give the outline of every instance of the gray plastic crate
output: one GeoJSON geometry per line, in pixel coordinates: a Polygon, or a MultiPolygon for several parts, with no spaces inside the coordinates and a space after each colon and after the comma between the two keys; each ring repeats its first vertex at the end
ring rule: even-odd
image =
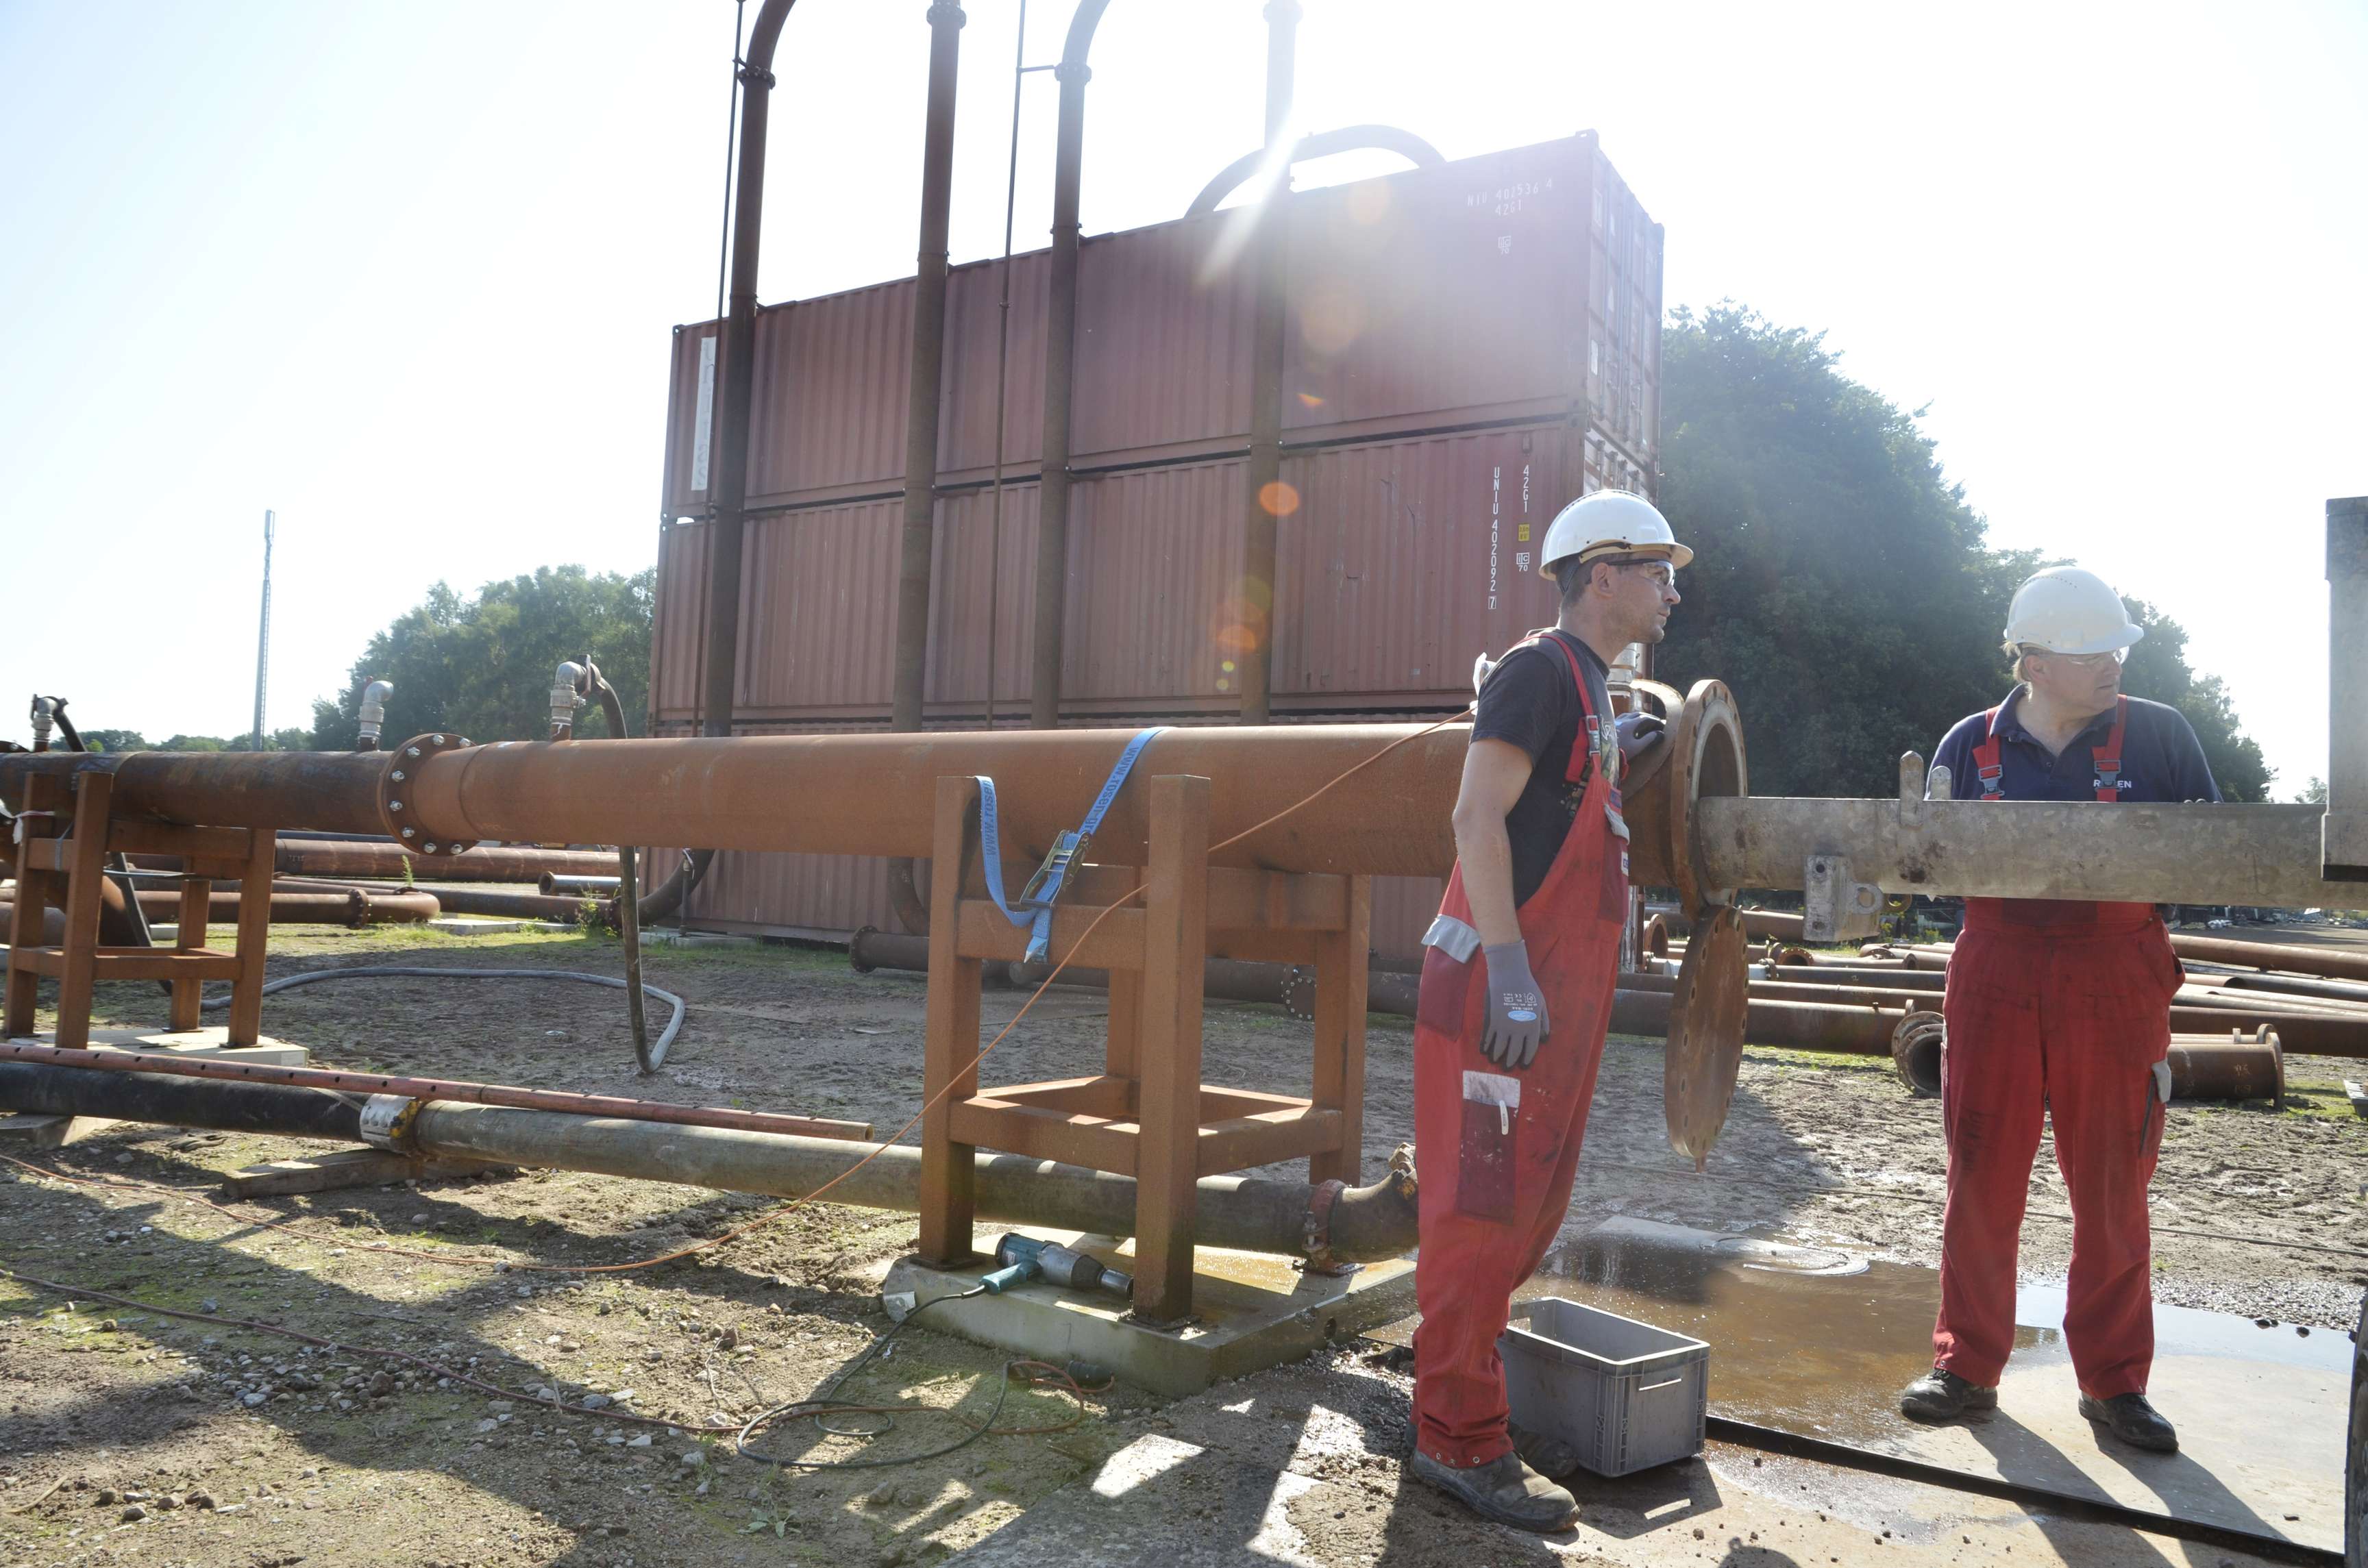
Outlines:
{"type": "Polygon", "coordinates": [[[1577,1451],[1584,1469],[1611,1478],[1698,1454],[1704,1439],[1709,1347],[1703,1342],[1568,1300],[1543,1297],[1527,1303],[1529,1327],[1509,1326],[1499,1341],[1513,1422],[1561,1439],[1577,1451]]]}

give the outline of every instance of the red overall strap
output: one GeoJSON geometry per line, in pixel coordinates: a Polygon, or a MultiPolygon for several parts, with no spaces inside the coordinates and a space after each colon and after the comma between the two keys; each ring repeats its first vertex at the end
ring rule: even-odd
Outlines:
{"type": "Polygon", "coordinates": [[[1986,729],[1985,739],[1976,746],[1972,754],[1981,785],[1981,799],[1988,801],[2003,799],[2001,748],[1996,724],[2003,708],[1993,708],[1985,714],[1986,729]]]}
{"type": "MultiPolygon", "coordinates": [[[[1599,753],[1600,743],[1600,722],[1589,700],[1588,684],[1574,653],[1563,638],[1540,632],[1531,634],[1531,641],[1549,643],[1563,654],[1573,678],[1583,716],[1586,737],[1586,746],[1574,745],[1565,775],[1565,783],[1584,786],[1589,763],[1599,753]]],[[[1613,788],[1613,811],[1621,809],[1616,784],[1613,788]]]]}
{"type": "Polygon", "coordinates": [[[2097,801],[2102,803],[2119,803],[2119,778],[2129,699],[2123,696],[2117,699],[2114,721],[2108,736],[2102,745],[2092,752],[2093,781],[2097,801]]]}
{"type": "MultiPolygon", "coordinates": [[[[2092,751],[2094,799],[2102,803],[2119,803],[2119,779],[2129,701],[2125,696],[2117,699],[2114,721],[2106,740],[2092,751]]],[[[1981,785],[1981,799],[1988,801],[2003,799],[2001,747],[1997,726],[2001,709],[1991,709],[1985,716],[1987,727],[1985,740],[1974,749],[1973,757],[1981,785]]]]}

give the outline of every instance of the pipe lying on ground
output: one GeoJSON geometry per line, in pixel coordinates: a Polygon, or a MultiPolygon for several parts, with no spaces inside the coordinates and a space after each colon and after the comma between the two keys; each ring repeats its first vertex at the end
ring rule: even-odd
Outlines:
{"type": "Polygon", "coordinates": [[[2306,946],[2249,942],[2174,933],[2170,939],[2174,950],[2179,956],[2245,969],[2283,971],[2302,975],[2358,982],[2368,981],[2368,952],[2346,951],[2306,946]]]}
{"type": "MultiPolygon", "coordinates": [[[[616,861],[612,852],[552,850],[516,846],[482,846],[429,863],[408,854],[392,841],[374,843],[336,840],[284,839],[275,846],[275,869],[279,874],[345,880],[401,880],[407,866],[415,875],[425,870],[442,881],[527,883],[550,874],[575,875],[615,874],[616,861]]],[[[141,854],[129,857],[135,869],[179,871],[182,858],[173,855],[141,854]]]]}
{"type": "MultiPolygon", "coordinates": [[[[320,924],[358,928],[381,924],[418,924],[436,918],[440,912],[438,897],[424,890],[370,890],[276,883],[271,893],[271,921],[275,924],[320,924]]],[[[165,889],[141,889],[136,891],[139,906],[152,922],[171,923],[179,919],[178,892],[165,889]]],[[[208,913],[209,925],[234,926],[241,899],[237,888],[217,886],[210,892],[208,913]]],[[[101,941],[109,945],[125,945],[102,929],[101,941]]],[[[11,903],[0,903],[0,912],[12,909],[11,903]]]]}
{"type": "MultiPolygon", "coordinates": [[[[1204,995],[1212,999],[1292,1006],[1292,988],[1300,978],[1288,964],[1210,958],[1204,964],[1204,995]]],[[[921,973],[928,972],[928,937],[884,932],[867,926],[857,931],[848,943],[850,966],[860,974],[883,969],[921,973]]],[[[1370,969],[1368,978],[1368,1012],[1410,1017],[1414,1014],[1419,975],[1370,969]]],[[[1002,982],[1031,988],[1042,983],[1053,966],[991,962],[983,966],[990,982],[1002,982]]],[[[1109,984],[1108,971],[1064,965],[1053,983],[1107,991],[1109,984]]]]}
{"type": "Polygon", "coordinates": [[[860,1141],[871,1131],[868,1123],[714,1108],[460,1081],[272,1065],[111,1049],[64,1049],[20,1040],[0,1041],[0,1060],[28,1061],[107,1072],[155,1074],[230,1082],[288,1085],[363,1095],[391,1095],[424,1100],[458,1101],[671,1126],[749,1130],[831,1140],[860,1141]]]}
{"type": "MultiPolygon", "coordinates": [[[[625,1120],[532,1109],[438,1102],[426,1105],[413,1122],[412,1138],[421,1154],[666,1182],[792,1199],[843,1176],[823,1201],[904,1212],[917,1211],[922,1153],[916,1148],[732,1129],[625,1120]]],[[[184,1078],[0,1060],[0,1101],[21,1110],[157,1121],[178,1126],[347,1140],[358,1136],[359,1112],[350,1101],[315,1088],[184,1078]]],[[[1405,1255],[1416,1243],[1417,1185],[1410,1152],[1401,1150],[1380,1182],[1342,1190],[1320,1211],[1322,1190],[1302,1183],[1238,1176],[1203,1176],[1196,1185],[1198,1244],[1292,1256],[1324,1255],[1349,1261],[1377,1261],[1405,1255]]],[[[977,1221],[1073,1230],[1121,1237],[1133,1234],[1136,1199],[1133,1178],[982,1150],[974,1154],[977,1221]]]]}
{"type": "Polygon", "coordinates": [[[539,890],[543,895],[608,900],[616,896],[621,885],[621,875],[613,869],[605,875],[543,873],[539,880],[539,890]]]}
{"type": "MultiPolygon", "coordinates": [[[[2173,1034],[2167,1060],[2173,1100],[2272,1100],[2282,1108],[2284,1091],[2283,1046],[2277,1029],[2264,1024],[2248,1032],[2233,1030],[2215,1034],[2173,1034]]],[[[1941,1093],[1941,1054],[1944,1037],[1938,1013],[1921,1012],[1911,1015],[1895,1028],[1892,1055],[1900,1076],[1918,1096],[1930,1096],[1941,1093]]]]}

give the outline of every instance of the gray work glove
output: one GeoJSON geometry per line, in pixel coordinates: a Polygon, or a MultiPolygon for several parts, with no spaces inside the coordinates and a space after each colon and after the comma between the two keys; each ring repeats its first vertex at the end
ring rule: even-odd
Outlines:
{"type": "Polygon", "coordinates": [[[1621,713],[1615,720],[1615,730],[1623,762],[1633,762],[1637,755],[1666,728],[1665,722],[1657,716],[1639,710],[1621,713]]]}
{"type": "Polygon", "coordinates": [[[1489,1061],[1512,1069],[1524,1069],[1534,1061],[1539,1047],[1549,1036],[1549,1023],[1543,994],[1531,972],[1525,942],[1517,942],[1483,948],[1486,964],[1487,1010],[1481,1051],[1489,1061]]]}

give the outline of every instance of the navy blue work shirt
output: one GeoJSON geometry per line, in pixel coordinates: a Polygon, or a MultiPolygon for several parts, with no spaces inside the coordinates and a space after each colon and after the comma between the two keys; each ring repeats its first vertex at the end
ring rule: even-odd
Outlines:
{"type": "MultiPolygon", "coordinates": [[[[2119,790],[2123,802],[2174,803],[2190,801],[2219,801],[2221,797],[2197,737],[2183,714],[2165,704],[2131,697],[2123,743],[2119,790]]],[[[1998,721],[2002,793],[2007,800],[2095,801],[2093,751],[2109,737],[2115,714],[2109,709],[2076,735],[2052,762],[2046,750],[2020,722],[2020,706],[2025,688],[2019,685],[2004,704],[1998,721]]],[[[1975,713],[1954,725],[1940,744],[1933,763],[1951,768],[1954,800],[1980,799],[1983,790],[1973,754],[1988,732],[1986,713],[1975,713]]]]}

